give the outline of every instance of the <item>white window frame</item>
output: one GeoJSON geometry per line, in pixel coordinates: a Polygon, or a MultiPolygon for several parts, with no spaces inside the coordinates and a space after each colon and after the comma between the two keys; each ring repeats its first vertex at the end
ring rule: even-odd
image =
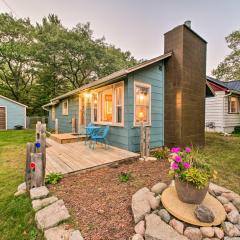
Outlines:
{"type": "Polygon", "coordinates": [[[55,114],[56,108],[55,110],[55,105],[53,105],[51,111],[51,117],[52,121],[55,121],[55,114]]]}
{"type": "Polygon", "coordinates": [[[133,126],[135,127],[139,127],[142,125],[136,122],[136,89],[137,87],[141,87],[148,88],[149,90],[149,121],[148,123],[144,123],[144,126],[151,126],[152,122],[151,124],[151,106],[152,102],[151,93],[151,84],[144,83],[139,81],[134,81],[134,95],[133,93],[134,97],[134,122],[133,126]]]}
{"type": "Polygon", "coordinates": [[[68,103],[68,99],[67,99],[63,101],[62,104],[62,115],[67,116],[68,114],[68,105],[69,107],[68,103]],[[64,104],[66,101],[67,105],[66,112],[64,109],[64,104]]]}
{"type": "Polygon", "coordinates": [[[240,110],[240,100],[238,96],[229,96],[229,100],[228,101],[229,107],[228,107],[230,115],[231,114],[239,114],[240,110]],[[236,112],[233,112],[231,109],[231,99],[233,98],[237,99],[237,107],[236,112]]]}
{"type": "Polygon", "coordinates": [[[94,121],[94,114],[93,101],[93,97],[90,99],[92,99],[91,104],[91,121],[96,124],[103,125],[109,125],[113,126],[124,127],[124,81],[122,81],[117,83],[108,85],[104,87],[96,89],[91,93],[93,94],[97,94],[98,103],[97,110],[98,108],[97,115],[97,121],[94,121]],[[113,100],[112,121],[113,122],[107,122],[101,121],[102,107],[102,92],[103,92],[108,89],[112,89],[113,100]],[[122,122],[120,123],[116,123],[116,93],[115,89],[121,86],[123,91],[122,98],[122,122]]]}

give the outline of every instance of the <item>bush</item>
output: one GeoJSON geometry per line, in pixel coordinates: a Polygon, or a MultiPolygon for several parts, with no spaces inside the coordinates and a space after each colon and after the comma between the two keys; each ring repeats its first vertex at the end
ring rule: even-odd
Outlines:
{"type": "Polygon", "coordinates": [[[47,175],[45,181],[46,184],[57,184],[62,178],[63,180],[63,175],[60,173],[51,173],[47,175]]]}
{"type": "Polygon", "coordinates": [[[235,126],[234,129],[233,133],[236,134],[240,134],[240,126],[235,126]]]}
{"type": "Polygon", "coordinates": [[[153,155],[155,155],[153,156],[160,160],[163,160],[168,158],[169,154],[169,149],[167,148],[162,148],[162,149],[155,152],[154,153],[153,155]]]}

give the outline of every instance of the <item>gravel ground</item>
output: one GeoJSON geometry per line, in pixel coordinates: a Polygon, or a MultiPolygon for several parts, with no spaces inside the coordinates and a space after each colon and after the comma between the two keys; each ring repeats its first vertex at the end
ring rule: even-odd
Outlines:
{"type": "Polygon", "coordinates": [[[60,198],[64,200],[65,204],[70,211],[73,217],[75,226],[79,228],[85,240],[123,240],[130,239],[134,232],[134,224],[131,211],[131,197],[139,188],[146,186],[150,188],[159,181],[169,183],[170,179],[167,174],[169,165],[168,161],[143,162],[137,161],[135,162],[122,164],[114,168],[112,167],[107,167],[89,172],[66,177],[59,184],[50,187],[50,190],[60,198]],[[120,182],[119,177],[120,173],[128,173],[132,173],[130,179],[127,183],[120,182]]]}

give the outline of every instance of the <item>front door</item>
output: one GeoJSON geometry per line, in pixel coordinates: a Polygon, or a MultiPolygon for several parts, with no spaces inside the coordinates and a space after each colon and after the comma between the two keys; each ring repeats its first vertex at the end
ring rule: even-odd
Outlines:
{"type": "Polygon", "coordinates": [[[80,95],[79,98],[79,126],[80,132],[84,132],[86,125],[86,111],[85,111],[86,109],[84,96],[82,95],[80,95]]]}
{"type": "Polygon", "coordinates": [[[0,107],[0,130],[6,129],[6,108],[4,107],[0,107]]]}

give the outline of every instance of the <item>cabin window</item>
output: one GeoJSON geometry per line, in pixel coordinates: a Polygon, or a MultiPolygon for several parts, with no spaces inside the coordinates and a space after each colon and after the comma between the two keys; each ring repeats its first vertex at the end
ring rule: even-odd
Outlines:
{"type": "Polygon", "coordinates": [[[55,119],[55,106],[52,106],[52,121],[56,120],[55,119]]]}
{"type": "Polygon", "coordinates": [[[107,124],[119,126],[123,126],[124,118],[124,86],[123,82],[119,82],[121,83],[114,84],[95,90],[95,91],[92,95],[92,122],[93,122],[97,124],[107,124]]]}
{"type": "Polygon", "coordinates": [[[68,100],[64,100],[62,104],[62,114],[64,115],[68,115],[68,100]]]}
{"type": "Polygon", "coordinates": [[[151,85],[143,83],[137,82],[135,82],[134,85],[134,125],[137,126],[142,125],[140,124],[149,125],[151,124],[151,85]]]}
{"type": "Polygon", "coordinates": [[[115,89],[115,122],[118,124],[123,124],[123,105],[124,97],[123,92],[124,94],[124,88],[123,84],[119,86],[116,86],[115,89]]]}
{"type": "Polygon", "coordinates": [[[234,96],[230,96],[229,99],[229,113],[239,113],[239,98],[234,96]]]}
{"type": "Polygon", "coordinates": [[[93,118],[93,122],[97,122],[98,120],[98,96],[95,92],[92,96],[92,105],[93,113],[92,111],[93,118]]]}

